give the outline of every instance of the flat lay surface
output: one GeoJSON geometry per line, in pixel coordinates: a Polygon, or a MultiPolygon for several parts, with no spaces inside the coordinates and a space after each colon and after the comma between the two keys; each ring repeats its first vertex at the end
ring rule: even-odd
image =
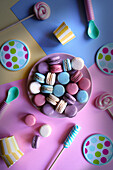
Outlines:
{"type": "MultiPolygon", "coordinates": [[[[29,61],[23,69],[16,71],[11,71],[2,66],[2,61],[0,67],[0,106],[7,99],[8,90],[15,85],[19,90],[19,96],[8,104],[6,102],[0,109],[0,139],[9,136],[14,136],[20,149],[24,154],[14,165],[9,168],[12,170],[32,170],[30,169],[39,170],[47,170],[63,147],[63,143],[74,125],[78,125],[82,128],[77,135],[69,148],[65,148],[63,152],[52,168],[54,170],[76,170],[96,170],[100,169],[105,170],[112,170],[113,166],[113,161],[110,156],[111,161],[107,164],[99,166],[89,163],[85,158],[83,152],[83,145],[86,139],[92,135],[96,134],[100,134],[107,137],[113,142],[113,135],[112,131],[113,127],[113,119],[107,110],[98,109],[95,105],[95,101],[96,97],[106,92],[113,95],[112,86],[113,88],[112,57],[113,57],[112,46],[106,45],[110,43],[112,45],[113,36],[112,32],[113,28],[112,18],[113,12],[112,8],[113,4],[113,0],[100,0],[96,1],[92,0],[92,3],[95,19],[94,21],[99,30],[99,34],[98,38],[94,39],[89,38],[86,31],[87,31],[88,23],[83,0],[73,0],[59,1],[44,0],[44,2],[48,4],[51,10],[50,17],[46,20],[42,21],[38,20],[35,16],[0,33],[0,49],[8,40],[18,40],[24,42],[27,46],[30,52],[30,56],[29,61]],[[92,88],[91,95],[87,103],[81,111],[77,113],[75,117],[71,118],[66,117],[62,119],[48,116],[43,114],[33,106],[29,98],[27,90],[28,76],[35,63],[37,63],[39,60],[48,55],[52,55],[54,53],[66,53],[73,56],[82,58],[90,74],[92,83],[92,88]],[[75,35],[73,39],[64,45],[59,42],[53,33],[64,21],[75,35]],[[36,146],[32,147],[32,140],[36,135],[40,136],[40,143],[38,140],[37,142],[39,146],[35,149],[36,146]],[[50,129],[44,129],[44,136],[41,136],[39,128],[46,124],[49,125],[50,129]],[[33,122],[25,121],[26,115],[33,115],[33,122]],[[96,63],[97,58],[99,62],[98,67],[96,63]],[[107,73],[111,72],[111,74],[107,73]]],[[[40,1],[32,0],[10,0],[12,1],[5,0],[0,2],[0,20],[1,22],[0,29],[4,28],[15,22],[28,16],[33,13],[33,6],[40,1]]],[[[107,157],[107,152],[111,152],[109,148],[103,148],[100,152],[96,154],[98,159],[100,153],[106,155],[102,161],[104,164],[107,157]]],[[[4,170],[8,169],[2,158],[0,156],[0,169],[4,170]]],[[[16,62],[16,55],[11,62],[16,62]]],[[[113,106],[108,109],[113,113],[113,106]]],[[[46,72],[47,66],[45,63],[44,71],[46,72]]],[[[7,60],[9,56],[5,54],[5,59],[7,60]]],[[[109,99],[105,101],[109,103],[109,99]]],[[[91,155],[87,158],[91,159],[91,155]]],[[[97,159],[94,163],[98,163],[97,159]]],[[[11,52],[14,53],[14,48],[11,52]]],[[[5,49],[7,52],[7,46],[5,49]]]]}

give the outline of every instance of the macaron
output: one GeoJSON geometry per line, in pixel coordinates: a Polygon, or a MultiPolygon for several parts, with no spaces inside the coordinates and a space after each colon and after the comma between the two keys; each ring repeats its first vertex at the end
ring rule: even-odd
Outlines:
{"type": "Polygon", "coordinates": [[[32,148],[36,149],[39,148],[40,142],[40,136],[39,135],[35,135],[34,137],[33,135],[32,144],[32,148]]]}
{"type": "Polygon", "coordinates": [[[53,90],[53,94],[58,97],[60,97],[64,95],[65,91],[65,89],[63,85],[58,84],[54,86],[53,90]]]}
{"type": "Polygon", "coordinates": [[[67,104],[73,105],[76,101],[75,97],[74,97],[70,94],[69,93],[65,93],[64,97],[63,95],[63,100],[67,102],[67,104]]]}
{"type": "Polygon", "coordinates": [[[54,73],[48,72],[46,79],[46,84],[53,85],[55,84],[56,76],[56,74],[54,73]]]}
{"type": "Polygon", "coordinates": [[[75,83],[70,83],[66,86],[66,90],[69,94],[74,95],[78,92],[78,85],[75,83]]]}
{"type": "Polygon", "coordinates": [[[34,115],[32,114],[27,114],[25,117],[25,123],[27,126],[31,126],[35,125],[36,121],[36,119],[34,115]]]}
{"type": "Polygon", "coordinates": [[[60,62],[60,56],[56,56],[48,58],[48,61],[49,65],[53,65],[61,63],[60,62]]]}
{"type": "Polygon", "coordinates": [[[63,70],[66,71],[70,71],[72,69],[70,59],[66,58],[68,59],[64,59],[63,62],[63,70]]]}
{"type": "Polygon", "coordinates": [[[77,71],[72,75],[71,76],[71,81],[75,83],[79,82],[82,77],[83,77],[83,73],[82,72],[78,70],[79,71],[77,71]]]}
{"type": "Polygon", "coordinates": [[[54,112],[55,111],[52,105],[48,103],[47,103],[43,105],[42,110],[43,113],[48,116],[52,115],[54,112]]]}
{"type": "Polygon", "coordinates": [[[40,83],[36,82],[31,82],[29,86],[30,93],[35,94],[36,94],[40,93],[41,85],[40,83]]]}
{"type": "Polygon", "coordinates": [[[86,103],[87,102],[89,97],[88,96],[88,95],[87,91],[81,90],[77,93],[76,98],[79,103],[86,103]]]}
{"type": "Polygon", "coordinates": [[[46,74],[49,70],[49,64],[48,66],[47,62],[40,62],[37,66],[37,68],[38,72],[42,74],[46,74]]]}
{"type": "Polygon", "coordinates": [[[64,113],[65,115],[66,116],[70,118],[74,117],[75,115],[76,117],[77,111],[77,107],[74,105],[68,105],[66,108],[64,113]]]}
{"type": "Polygon", "coordinates": [[[68,84],[70,80],[70,76],[68,72],[62,72],[58,74],[57,78],[58,82],[64,85],[68,84]]]}
{"type": "Polygon", "coordinates": [[[83,59],[79,57],[74,57],[76,58],[73,58],[71,62],[72,66],[73,69],[76,70],[81,70],[84,66],[84,60],[83,59]]]}
{"type": "Polygon", "coordinates": [[[41,92],[43,93],[47,93],[48,94],[53,92],[53,86],[51,85],[42,85],[41,88],[41,92]]]}
{"type": "Polygon", "coordinates": [[[79,88],[83,90],[88,90],[89,89],[91,85],[91,81],[87,78],[83,77],[78,83],[79,88]]]}
{"type": "Polygon", "coordinates": [[[63,65],[57,64],[55,65],[51,65],[50,68],[51,72],[54,73],[59,73],[63,71],[62,66],[63,65]]]}
{"type": "Polygon", "coordinates": [[[44,125],[42,125],[39,130],[40,135],[44,137],[47,137],[51,135],[52,129],[50,125],[46,124],[44,125]]]}
{"type": "Polygon", "coordinates": [[[55,96],[52,94],[50,94],[46,99],[48,102],[55,106],[55,104],[56,106],[59,101],[59,98],[55,96]]]}
{"type": "Polygon", "coordinates": [[[67,105],[67,104],[68,103],[63,100],[59,100],[61,101],[57,104],[56,111],[61,114],[63,113],[67,105]]]}
{"type": "Polygon", "coordinates": [[[41,94],[38,94],[34,96],[34,104],[39,107],[39,106],[43,106],[44,105],[46,100],[45,101],[45,96],[41,94]]]}
{"type": "Polygon", "coordinates": [[[35,73],[34,76],[34,80],[35,80],[40,83],[44,83],[45,81],[45,75],[44,75],[40,73],[35,73]]]}

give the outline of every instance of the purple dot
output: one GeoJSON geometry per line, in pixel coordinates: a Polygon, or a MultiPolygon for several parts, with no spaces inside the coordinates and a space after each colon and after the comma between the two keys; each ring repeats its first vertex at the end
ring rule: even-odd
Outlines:
{"type": "Polygon", "coordinates": [[[26,51],[27,51],[27,49],[24,45],[23,50],[26,51]]]}
{"type": "Polygon", "coordinates": [[[25,54],[25,59],[28,59],[28,54],[25,54]]]}
{"type": "Polygon", "coordinates": [[[86,145],[87,147],[90,143],[91,142],[87,141],[86,145]]]}
{"type": "Polygon", "coordinates": [[[107,159],[104,157],[102,157],[101,160],[102,163],[106,163],[107,159]]]}
{"type": "Polygon", "coordinates": [[[9,59],[10,58],[10,54],[6,53],[8,54],[5,54],[5,59],[9,59]]]}
{"type": "Polygon", "coordinates": [[[12,65],[12,63],[11,62],[7,62],[6,65],[7,67],[11,67],[12,65]]]}
{"type": "Polygon", "coordinates": [[[85,153],[86,155],[88,151],[86,147],[85,149],[85,153]]]}
{"type": "Polygon", "coordinates": [[[111,53],[113,56],[113,50],[112,48],[111,53]]]}
{"type": "Polygon", "coordinates": [[[109,72],[107,68],[102,69],[106,72],[109,72]]]}
{"type": "Polygon", "coordinates": [[[111,146],[110,145],[110,142],[108,141],[107,141],[103,144],[107,147],[111,146]]]}
{"type": "Polygon", "coordinates": [[[108,48],[103,48],[103,50],[102,50],[104,54],[108,53],[108,48]]]}
{"type": "Polygon", "coordinates": [[[9,47],[7,45],[3,47],[4,52],[5,51],[8,51],[9,49],[9,47]]]}
{"type": "Polygon", "coordinates": [[[104,155],[106,155],[110,152],[106,149],[105,149],[102,151],[104,155]]]}

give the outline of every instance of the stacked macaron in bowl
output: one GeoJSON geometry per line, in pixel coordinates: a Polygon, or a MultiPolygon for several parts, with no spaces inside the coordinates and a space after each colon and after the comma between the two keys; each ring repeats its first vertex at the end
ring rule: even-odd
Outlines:
{"type": "Polygon", "coordinates": [[[91,93],[91,86],[92,88],[91,78],[88,70],[84,64],[84,63],[83,59],[79,57],[75,57],[68,54],[60,53],[55,53],[57,54],[52,54],[45,57],[44,57],[35,64],[31,70],[28,77],[27,85],[27,89],[29,97],[33,105],[43,113],[48,116],[55,117],[67,117],[71,118],[75,116],[86,104],[87,103],[91,93]]]}

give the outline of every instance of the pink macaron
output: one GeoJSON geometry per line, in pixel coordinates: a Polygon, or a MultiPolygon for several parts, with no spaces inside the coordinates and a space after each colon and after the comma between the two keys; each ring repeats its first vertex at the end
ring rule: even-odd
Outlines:
{"type": "Polygon", "coordinates": [[[31,126],[35,125],[36,121],[36,119],[34,115],[32,114],[27,114],[25,118],[25,123],[27,126],[31,126]]]}
{"type": "Polygon", "coordinates": [[[78,85],[75,83],[70,83],[66,86],[66,90],[69,94],[74,95],[78,92],[78,85]]]}
{"type": "Polygon", "coordinates": [[[75,83],[79,82],[82,77],[83,77],[83,73],[82,72],[78,70],[79,71],[77,71],[72,75],[71,76],[71,81],[75,83]]]}
{"type": "Polygon", "coordinates": [[[44,105],[46,100],[45,101],[45,96],[41,94],[38,94],[34,96],[34,101],[35,105],[39,107],[39,106],[43,106],[44,105]]]}
{"type": "Polygon", "coordinates": [[[79,88],[83,90],[85,90],[89,89],[91,85],[91,81],[87,78],[83,77],[78,83],[79,88]]]}
{"type": "Polygon", "coordinates": [[[50,68],[51,72],[54,73],[58,73],[63,72],[62,65],[58,64],[54,65],[51,65],[50,68]]]}

